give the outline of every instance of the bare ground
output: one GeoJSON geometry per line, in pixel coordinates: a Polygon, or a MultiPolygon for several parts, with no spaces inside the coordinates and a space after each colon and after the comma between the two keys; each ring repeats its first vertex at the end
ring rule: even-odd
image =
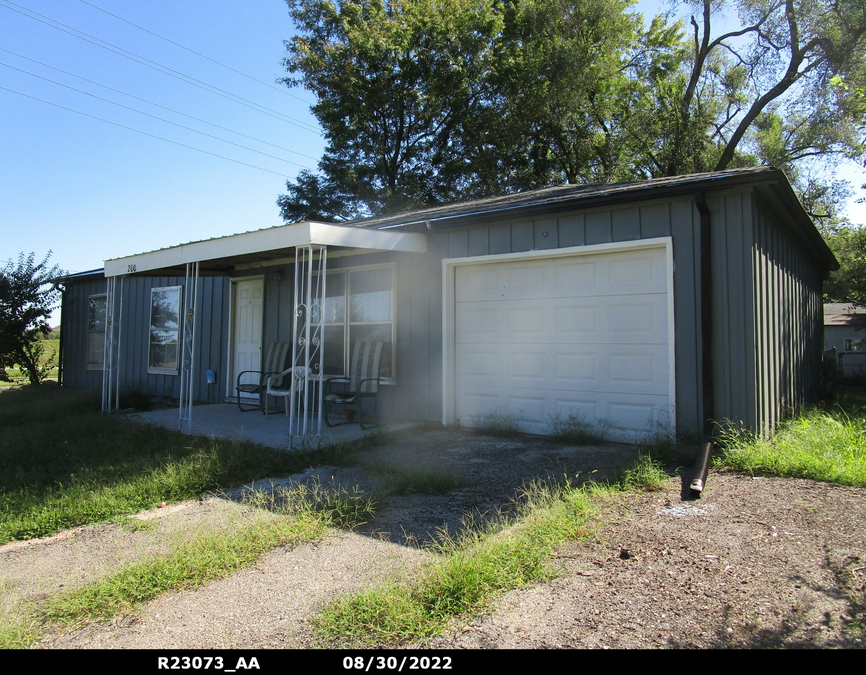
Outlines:
{"type": "MultiPolygon", "coordinates": [[[[444,648],[863,647],[866,629],[866,490],[793,479],[757,478],[711,472],[703,499],[688,502],[681,494],[690,477],[686,467],[660,492],[621,496],[603,505],[603,520],[594,537],[565,546],[552,562],[556,578],[497,597],[484,615],[456,620],[451,632],[420,647],[444,648]]],[[[163,596],[134,614],[67,632],[46,635],[39,648],[321,648],[308,623],[324,602],[415,571],[434,555],[425,547],[441,528],[457,531],[466,513],[490,518],[506,511],[525,480],[605,472],[637,455],[637,448],[612,444],[572,448],[536,438],[496,439],[453,430],[417,430],[404,433],[364,455],[361,466],[347,469],[327,467],[318,472],[319,478],[374,491],[382,488],[371,468],[390,463],[449,465],[464,480],[463,486],[442,497],[385,497],[377,518],[353,532],[335,532],[316,542],[276,549],[250,568],[197,589],[163,596]]],[[[235,492],[140,514],[137,526],[100,525],[68,531],[51,538],[0,546],[0,585],[7,603],[63,591],[112,572],[129,562],[167,550],[194,529],[229,524],[249,516],[235,492]]]]}

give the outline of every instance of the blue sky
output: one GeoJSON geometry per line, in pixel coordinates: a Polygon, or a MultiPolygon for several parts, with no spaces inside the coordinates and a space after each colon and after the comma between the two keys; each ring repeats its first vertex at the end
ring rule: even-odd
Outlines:
{"type": "MultiPolygon", "coordinates": [[[[196,240],[281,224],[275,200],[301,168],[314,168],[325,144],[309,109],[312,98],[306,91],[274,84],[282,75],[283,42],[294,30],[284,0],[63,0],[0,0],[0,262],[32,250],[40,258],[51,248],[54,262],[70,272],[102,267],[102,260],[196,240]],[[87,41],[103,40],[136,56],[200,81],[204,89],[87,41]],[[209,84],[251,102],[258,110],[207,90],[209,84]],[[87,95],[83,91],[167,120],[159,120],[87,95]],[[75,36],[76,30],[89,34],[87,40],[75,36]],[[134,98],[93,83],[125,92],[134,98]]],[[[866,223],[866,211],[861,204],[854,220],[866,223]]],[[[656,3],[646,0],[640,7],[654,7],[656,3]]],[[[863,178],[850,174],[858,186],[863,178]]]]}
{"type": "Polygon", "coordinates": [[[301,168],[314,168],[325,144],[309,108],[312,96],[274,83],[282,75],[283,40],[291,37],[293,29],[285,3],[280,0],[151,0],[144,2],[129,0],[1,0],[0,5],[0,157],[0,259],[16,258],[19,252],[54,252],[53,261],[71,272],[101,267],[102,260],[180,243],[281,224],[275,200],[301,168]],[[73,28],[273,111],[269,114],[195,86],[70,34],[73,28]],[[249,148],[238,147],[60,86],[67,85],[249,148]],[[92,4],[245,74],[235,72],[96,9],[92,4]],[[77,78],[73,75],[131,94],[133,98],[77,78]],[[248,138],[210,125],[218,125],[253,138],[248,138]]]}

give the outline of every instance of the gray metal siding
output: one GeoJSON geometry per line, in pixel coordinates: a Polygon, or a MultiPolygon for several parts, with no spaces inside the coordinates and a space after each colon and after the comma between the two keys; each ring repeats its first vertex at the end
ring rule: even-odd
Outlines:
{"type": "Polygon", "coordinates": [[[753,196],[747,191],[740,192],[717,195],[708,200],[711,216],[712,295],[713,299],[713,362],[715,419],[720,422],[755,428],[759,418],[756,412],[756,393],[754,385],[755,353],[755,319],[760,316],[755,304],[758,300],[753,292],[754,276],[751,261],[753,222],[753,196]]]}
{"type": "Polygon", "coordinates": [[[746,421],[762,434],[769,434],[786,415],[816,400],[820,394],[822,331],[821,276],[805,250],[787,232],[774,217],[756,201],[753,211],[755,223],[752,256],[754,283],[752,291],[754,298],[754,359],[753,384],[755,417],[746,421]]]}
{"type": "MultiPolygon", "coordinates": [[[[184,277],[123,277],[122,310],[120,314],[120,281],[115,304],[115,311],[120,321],[120,356],[119,361],[121,389],[137,389],[152,395],[178,398],[180,389],[180,375],[147,373],[150,312],[150,292],[153,288],[184,285],[184,277]]],[[[201,277],[196,303],[198,315],[194,393],[195,400],[206,401],[208,397],[206,371],[211,368],[217,376],[217,383],[212,394],[221,402],[224,388],[218,383],[227,371],[227,343],[228,279],[224,277],[201,277]]],[[[87,346],[87,304],[89,296],[106,292],[106,280],[68,283],[62,321],[64,336],[64,385],[73,388],[99,389],[102,383],[102,371],[86,370],[87,346]]]]}
{"type": "Polygon", "coordinates": [[[104,279],[68,282],[63,297],[61,320],[63,347],[63,372],[62,379],[64,386],[77,389],[97,389],[101,386],[102,370],[90,370],[86,369],[88,332],[88,302],[91,295],[105,293],[106,284],[104,279]]]}
{"type": "MultiPolygon", "coordinates": [[[[819,374],[815,335],[820,336],[820,277],[814,266],[797,242],[763,212],[749,189],[708,194],[711,223],[713,306],[713,343],[715,419],[737,422],[755,430],[774,427],[785,408],[796,407],[815,398],[819,374]]],[[[673,243],[674,273],[675,371],[677,429],[682,433],[697,433],[702,425],[700,316],[700,219],[692,197],[522,220],[431,232],[428,269],[429,325],[417,326],[424,314],[414,313],[410,321],[412,333],[430,332],[430,385],[402,397],[401,416],[437,419],[441,407],[422,400],[428,391],[441,397],[441,259],[525,251],[530,248],[537,250],[670,236],[673,243]]],[[[415,358],[411,371],[414,380],[421,360],[415,358]]]]}
{"type": "Polygon", "coordinates": [[[414,381],[419,372],[413,364],[410,380],[411,390],[404,390],[401,381],[396,389],[403,392],[398,409],[402,417],[421,417],[432,420],[441,419],[442,365],[442,259],[501,254],[668,236],[672,237],[676,272],[674,278],[674,318],[676,329],[676,361],[677,423],[680,431],[691,432],[699,428],[698,334],[699,300],[697,292],[699,245],[695,236],[698,220],[691,198],[631,205],[616,209],[601,209],[523,220],[494,222],[452,230],[434,230],[428,239],[427,294],[430,309],[426,318],[420,313],[413,314],[410,320],[411,335],[427,332],[431,336],[429,346],[429,387],[414,387],[414,381]],[[426,325],[415,325],[424,320],[426,325]]]}

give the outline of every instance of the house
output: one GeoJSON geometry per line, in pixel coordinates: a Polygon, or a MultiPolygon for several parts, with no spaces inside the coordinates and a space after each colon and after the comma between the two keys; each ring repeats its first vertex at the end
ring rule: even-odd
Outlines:
{"type": "Polygon", "coordinates": [[[835,351],[837,374],[846,379],[866,379],[866,308],[847,303],[828,303],[823,305],[824,315],[824,349],[830,351],[835,351]]]}
{"type": "Polygon", "coordinates": [[[606,421],[613,438],[632,438],[660,427],[689,435],[706,431],[708,419],[735,421],[760,432],[770,432],[784,412],[814,400],[821,392],[822,327],[821,282],[838,265],[781,172],[771,168],[751,168],[616,184],[567,185],[339,224],[305,222],[202,241],[106,261],[103,270],[67,278],[63,302],[65,386],[103,388],[109,408],[118,387],[132,387],[181,400],[181,409],[195,401],[231,401],[238,372],[259,367],[264,344],[293,342],[293,362],[309,373],[345,373],[355,340],[384,341],[379,415],[473,425],[491,413],[513,415],[527,432],[544,433],[555,416],[606,421]]]}

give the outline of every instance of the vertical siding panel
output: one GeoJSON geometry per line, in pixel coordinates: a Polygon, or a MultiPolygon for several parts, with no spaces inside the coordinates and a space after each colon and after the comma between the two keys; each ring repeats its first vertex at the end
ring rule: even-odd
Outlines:
{"type": "Polygon", "coordinates": [[[410,368],[408,372],[398,373],[398,385],[404,394],[398,397],[403,404],[395,413],[396,417],[430,419],[432,390],[429,364],[431,360],[430,356],[430,322],[434,320],[430,313],[429,296],[426,292],[427,281],[422,256],[415,254],[404,254],[403,259],[404,279],[408,279],[409,311],[407,315],[409,321],[407,346],[410,368]]]}
{"type": "Polygon", "coordinates": [[[611,237],[612,241],[626,241],[637,240],[641,238],[640,221],[640,216],[638,208],[634,207],[615,209],[611,214],[611,237]]]}
{"type": "Polygon", "coordinates": [[[740,281],[729,276],[728,235],[729,225],[728,202],[725,196],[708,200],[711,224],[711,248],[713,335],[712,356],[713,362],[714,406],[716,419],[732,419],[731,383],[732,369],[736,367],[737,355],[732,354],[728,331],[731,318],[729,302],[730,295],[740,295],[729,286],[736,286],[740,281]]]}
{"type": "Polygon", "coordinates": [[[770,413],[770,394],[769,337],[770,308],[768,293],[769,271],[768,237],[767,224],[765,219],[761,213],[760,220],[760,246],[759,257],[760,271],[759,290],[761,298],[759,320],[760,330],[759,343],[761,354],[759,391],[761,395],[761,417],[758,429],[762,434],[767,432],[770,413]]]}
{"type": "Polygon", "coordinates": [[[442,375],[444,348],[444,338],[442,330],[443,300],[442,260],[445,256],[447,243],[446,236],[434,234],[428,240],[428,254],[426,258],[428,281],[427,288],[429,312],[429,369],[430,392],[437,394],[430,397],[430,419],[441,420],[443,416],[442,401],[442,395],[444,383],[442,375]]]}
{"type": "Polygon", "coordinates": [[[586,237],[586,244],[591,244],[610,243],[612,240],[611,223],[611,215],[610,211],[587,213],[585,217],[586,237]]]}
{"type": "Polygon", "coordinates": [[[497,223],[489,226],[489,252],[493,255],[507,253],[511,251],[511,233],[509,224],[497,223]]]}
{"type": "Polygon", "coordinates": [[[743,349],[744,369],[742,385],[744,393],[744,422],[750,428],[756,428],[758,418],[757,383],[757,335],[755,322],[756,310],[760,294],[758,287],[755,265],[755,200],[750,196],[748,203],[742,207],[742,232],[740,253],[743,264],[744,285],[748,292],[744,297],[749,301],[743,309],[743,349]]]}
{"type": "Polygon", "coordinates": [[[753,291],[748,286],[744,262],[742,225],[744,218],[746,194],[742,193],[725,196],[726,221],[727,259],[726,269],[730,281],[725,284],[727,295],[728,319],[726,329],[730,363],[729,394],[729,417],[740,423],[745,423],[747,416],[746,390],[747,384],[745,356],[747,352],[745,322],[744,315],[753,291]]]}
{"type": "Polygon", "coordinates": [[[522,221],[511,224],[511,252],[519,252],[532,250],[533,246],[533,230],[532,221],[522,221]]]}
{"type": "Polygon", "coordinates": [[[661,204],[654,204],[640,207],[639,213],[640,221],[640,238],[651,238],[667,236],[671,235],[671,228],[670,203],[663,203],[661,204]]]}
{"type": "Polygon", "coordinates": [[[468,230],[468,246],[467,250],[469,256],[481,256],[489,254],[488,228],[485,226],[478,227],[468,230]]]}
{"type": "Polygon", "coordinates": [[[585,244],[585,231],[584,216],[581,214],[558,217],[558,239],[560,247],[580,246],[585,244]]]}
{"type": "Polygon", "coordinates": [[[534,249],[539,250],[555,249],[559,247],[558,240],[557,222],[556,218],[542,218],[534,221],[533,225],[534,239],[534,249]]]}
{"type": "Polygon", "coordinates": [[[447,238],[447,257],[456,258],[468,256],[468,235],[466,230],[459,230],[457,231],[450,231],[445,235],[447,238]]]}
{"type": "Polygon", "coordinates": [[[701,428],[702,406],[700,394],[700,344],[699,340],[700,302],[698,292],[700,251],[696,230],[699,226],[693,202],[680,200],[672,203],[670,207],[670,233],[673,239],[674,257],[674,318],[676,334],[675,351],[675,383],[677,399],[677,424],[679,429],[699,432],[701,428]]]}

